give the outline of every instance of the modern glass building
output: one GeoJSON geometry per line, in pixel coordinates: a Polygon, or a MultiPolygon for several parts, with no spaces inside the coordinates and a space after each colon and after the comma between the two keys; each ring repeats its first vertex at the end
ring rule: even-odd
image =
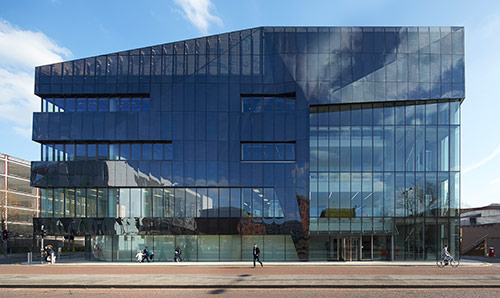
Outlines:
{"type": "Polygon", "coordinates": [[[131,261],[137,250],[149,246],[159,260],[172,260],[175,247],[180,246],[188,261],[228,261],[251,260],[252,243],[259,243],[265,261],[376,260],[420,260],[437,258],[443,245],[448,243],[452,254],[459,254],[460,161],[460,105],[464,98],[464,27],[260,27],[245,30],[37,67],[35,92],[41,99],[41,111],[33,116],[33,140],[41,144],[41,160],[32,163],[32,185],[41,188],[41,216],[34,221],[37,234],[43,225],[50,235],[85,236],[88,258],[107,261],[131,261]]]}

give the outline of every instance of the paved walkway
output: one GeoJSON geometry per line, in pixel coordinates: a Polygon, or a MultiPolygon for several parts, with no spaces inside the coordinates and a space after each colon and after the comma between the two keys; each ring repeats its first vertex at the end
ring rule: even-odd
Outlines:
{"type": "MultiPolygon", "coordinates": [[[[162,262],[146,262],[142,263],[134,262],[106,262],[74,261],[66,259],[55,264],[59,266],[65,265],[72,266],[161,266],[184,267],[219,267],[223,266],[244,267],[252,266],[252,261],[236,262],[162,262]]],[[[299,267],[322,266],[385,266],[398,266],[396,267],[407,266],[411,267],[416,266],[427,266],[436,267],[436,261],[356,261],[342,262],[338,262],[264,262],[268,266],[299,267]]],[[[481,260],[461,260],[460,266],[467,267],[489,266],[491,263],[481,260]]],[[[41,265],[39,260],[30,265],[41,265]]],[[[29,265],[25,262],[22,262],[23,265],[29,265]]]]}
{"type": "Polygon", "coordinates": [[[500,288],[500,266],[478,261],[463,261],[458,268],[438,268],[434,262],[311,262],[289,263],[266,263],[264,268],[252,268],[250,262],[184,263],[113,263],[97,262],[59,263],[55,265],[0,265],[0,288],[312,288],[455,288],[500,288]]]}
{"type": "Polygon", "coordinates": [[[48,275],[30,274],[18,275],[14,274],[2,275],[0,281],[0,287],[21,288],[149,288],[308,288],[312,287],[323,288],[442,288],[446,287],[457,288],[500,288],[500,275],[492,276],[481,275],[475,276],[465,275],[461,276],[444,274],[438,275],[303,275],[299,274],[289,275],[256,275],[250,273],[241,275],[213,274],[126,274],[84,274],[74,275],[52,274],[48,275]]]}

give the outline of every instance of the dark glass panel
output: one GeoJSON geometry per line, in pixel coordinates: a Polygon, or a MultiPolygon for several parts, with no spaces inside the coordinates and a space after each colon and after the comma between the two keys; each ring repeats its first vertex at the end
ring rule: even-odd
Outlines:
{"type": "Polygon", "coordinates": [[[284,160],[285,158],[285,154],[284,149],[285,151],[284,144],[282,143],[275,143],[274,146],[275,151],[274,154],[274,159],[277,160],[284,160]]]}
{"type": "Polygon", "coordinates": [[[153,144],[153,159],[156,160],[162,160],[163,158],[163,153],[164,149],[163,148],[163,144],[159,143],[161,144],[153,144]]]}
{"type": "Polygon", "coordinates": [[[425,158],[425,169],[428,171],[436,171],[437,169],[437,127],[433,126],[427,126],[426,128],[425,141],[425,153],[426,151],[425,158]]]}
{"type": "Polygon", "coordinates": [[[55,160],[58,161],[63,161],[65,160],[64,151],[64,145],[62,144],[55,144],[54,150],[55,160]]]}
{"type": "Polygon", "coordinates": [[[432,103],[430,104],[426,104],[426,124],[437,124],[437,103],[432,103]]]}
{"type": "Polygon", "coordinates": [[[79,112],[85,112],[86,110],[86,98],[77,98],[76,105],[76,111],[79,112]]]}
{"type": "Polygon", "coordinates": [[[252,145],[252,160],[263,160],[262,153],[262,144],[260,143],[255,143],[253,144],[252,145]]]}
{"type": "Polygon", "coordinates": [[[351,116],[351,125],[361,125],[362,121],[361,105],[352,105],[351,116]]]}
{"type": "Polygon", "coordinates": [[[250,97],[242,97],[241,100],[242,107],[241,108],[241,112],[251,112],[252,110],[252,98],[250,97]]]}
{"type": "Polygon", "coordinates": [[[273,112],[274,108],[274,98],[272,97],[264,97],[263,100],[263,111],[266,112],[273,112]]]}
{"type": "Polygon", "coordinates": [[[148,98],[142,98],[142,111],[149,111],[151,110],[150,105],[150,99],[148,98]]]}
{"type": "Polygon", "coordinates": [[[251,188],[243,188],[242,191],[241,197],[241,201],[242,217],[252,217],[253,212],[252,207],[252,194],[253,192],[251,188]]]}
{"type": "Polygon", "coordinates": [[[262,98],[260,97],[253,97],[252,102],[253,102],[252,111],[255,112],[262,112],[262,98]]]}
{"type": "Polygon", "coordinates": [[[450,120],[450,106],[448,102],[442,102],[438,103],[438,124],[447,125],[449,124],[450,120]]]}
{"type": "Polygon", "coordinates": [[[351,171],[361,171],[362,165],[362,138],[361,127],[352,127],[351,130],[351,148],[350,146],[351,152],[351,171]]]}
{"type": "Polygon", "coordinates": [[[395,109],[393,105],[391,104],[384,104],[384,124],[387,125],[394,125],[395,121],[395,109]]]}
{"type": "Polygon", "coordinates": [[[84,144],[76,144],[76,160],[81,160],[86,159],[86,145],[84,144]]]}
{"type": "Polygon", "coordinates": [[[109,110],[109,99],[107,98],[99,98],[98,101],[98,111],[101,112],[108,112],[109,110]]]}
{"type": "Polygon", "coordinates": [[[142,144],[142,160],[152,160],[152,144],[142,144]]]}
{"type": "Polygon", "coordinates": [[[63,98],[55,98],[54,100],[55,112],[64,112],[65,110],[65,99],[63,98]]]}
{"type": "Polygon", "coordinates": [[[97,99],[95,98],[88,98],[87,105],[87,111],[90,112],[97,112],[97,99]]]}
{"type": "Polygon", "coordinates": [[[286,99],[286,111],[289,112],[294,112],[295,110],[295,100],[290,98],[286,98],[285,101],[286,99]]]}
{"type": "Polygon", "coordinates": [[[130,98],[120,98],[120,111],[124,112],[130,111],[130,98]]]}
{"type": "Polygon", "coordinates": [[[219,204],[219,197],[218,188],[209,188],[208,191],[207,203],[208,211],[208,217],[218,217],[219,215],[218,213],[220,205],[219,204]]]}
{"type": "Polygon", "coordinates": [[[109,111],[111,112],[115,112],[119,111],[119,98],[110,98],[109,101],[109,111]]]}
{"type": "Polygon", "coordinates": [[[88,144],[87,147],[87,153],[88,159],[96,159],[97,157],[97,145],[95,144],[88,144]]]}
{"type": "Polygon", "coordinates": [[[119,160],[119,144],[110,144],[109,147],[109,159],[112,160],[119,160]]]}
{"type": "Polygon", "coordinates": [[[285,102],[284,98],[276,97],[275,100],[275,112],[284,112],[285,110],[285,102]]]}
{"type": "Polygon", "coordinates": [[[344,105],[340,107],[340,125],[345,126],[343,125],[347,126],[351,125],[351,117],[350,106],[346,105],[344,105]]]}
{"type": "Polygon", "coordinates": [[[141,154],[141,144],[140,144],[134,143],[136,144],[131,144],[131,160],[140,160],[142,159],[141,154]]]}
{"type": "Polygon", "coordinates": [[[98,159],[103,160],[109,159],[108,158],[108,144],[98,144],[98,159]]]}
{"type": "Polygon", "coordinates": [[[289,143],[285,144],[286,148],[285,147],[286,153],[285,151],[286,160],[295,160],[295,144],[289,143]]]}
{"type": "Polygon", "coordinates": [[[136,112],[141,111],[141,98],[132,98],[131,101],[131,110],[132,112],[136,112]]]}
{"type": "Polygon", "coordinates": [[[252,156],[251,158],[252,152],[252,144],[246,143],[242,143],[241,146],[241,151],[242,149],[241,155],[241,159],[244,160],[252,160],[252,156]]]}
{"type": "Polygon", "coordinates": [[[167,160],[172,160],[173,158],[173,145],[170,143],[166,144],[164,144],[164,151],[165,149],[164,155],[164,159],[167,160]]]}
{"type": "Polygon", "coordinates": [[[365,105],[363,106],[362,115],[362,125],[372,125],[373,123],[373,111],[372,106],[370,103],[369,105],[365,105]]]}
{"type": "Polygon", "coordinates": [[[75,160],[75,145],[73,144],[66,144],[65,147],[66,156],[66,160],[69,161],[75,160]]]}
{"type": "Polygon", "coordinates": [[[130,160],[130,144],[120,144],[120,160],[130,160]]]}
{"type": "Polygon", "coordinates": [[[460,124],[460,102],[456,101],[452,101],[454,102],[450,102],[450,124],[452,124],[456,125],[460,124]]]}
{"type": "Polygon", "coordinates": [[[274,150],[273,149],[273,144],[271,143],[264,143],[263,146],[263,160],[273,160],[273,154],[274,150]]]}

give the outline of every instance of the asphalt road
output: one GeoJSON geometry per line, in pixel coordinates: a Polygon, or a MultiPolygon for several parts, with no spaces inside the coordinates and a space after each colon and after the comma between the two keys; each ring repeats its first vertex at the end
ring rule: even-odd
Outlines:
{"type": "Polygon", "coordinates": [[[16,297],[21,298],[44,297],[91,297],[118,297],[122,298],[133,297],[187,297],[185,298],[196,297],[284,297],[288,298],[303,297],[335,297],[346,298],[371,297],[398,298],[402,297],[409,298],[417,297],[444,298],[458,298],[499,297],[500,293],[498,289],[455,289],[451,288],[435,289],[326,289],[321,289],[314,288],[310,289],[159,289],[79,289],[2,289],[0,293],[0,297],[16,297]]]}

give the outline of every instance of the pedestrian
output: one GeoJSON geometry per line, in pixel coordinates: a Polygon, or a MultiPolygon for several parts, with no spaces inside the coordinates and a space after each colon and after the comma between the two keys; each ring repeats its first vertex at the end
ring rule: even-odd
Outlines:
{"type": "Polygon", "coordinates": [[[182,262],[182,256],[181,258],[182,252],[180,246],[177,246],[174,253],[174,262],[182,262]]]}
{"type": "Polygon", "coordinates": [[[138,262],[142,262],[143,255],[141,251],[139,250],[138,250],[136,255],[137,261],[138,262]]]}
{"type": "Polygon", "coordinates": [[[45,251],[45,259],[47,264],[55,264],[55,254],[52,245],[47,245],[45,251]]]}
{"type": "Polygon", "coordinates": [[[48,246],[45,246],[43,252],[43,256],[47,265],[48,264],[50,263],[50,258],[48,246]]]}
{"type": "Polygon", "coordinates": [[[260,260],[260,250],[255,242],[253,249],[253,268],[257,267],[256,266],[256,259],[260,264],[262,268],[264,266],[260,260]]]}
{"type": "Polygon", "coordinates": [[[148,247],[147,245],[143,251],[142,263],[143,262],[145,261],[143,260],[147,260],[147,262],[150,262],[149,255],[150,257],[150,252],[148,248],[148,247]]]}

